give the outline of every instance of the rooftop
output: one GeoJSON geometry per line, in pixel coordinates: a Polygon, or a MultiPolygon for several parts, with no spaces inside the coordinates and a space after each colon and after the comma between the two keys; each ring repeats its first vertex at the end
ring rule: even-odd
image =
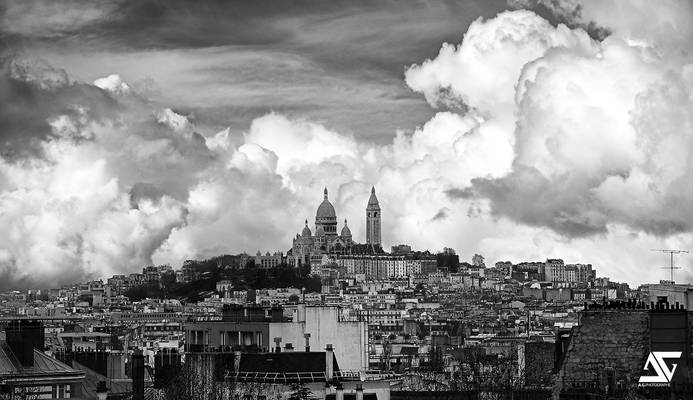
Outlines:
{"type": "Polygon", "coordinates": [[[33,366],[23,366],[14,354],[6,342],[2,341],[0,344],[0,379],[7,381],[13,379],[20,379],[29,377],[33,379],[53,379],[60,378],[61,380],[78,381],[84,378],[85,374],[81,371],[76,370],[39,350],[33,348],[33,366]]]}

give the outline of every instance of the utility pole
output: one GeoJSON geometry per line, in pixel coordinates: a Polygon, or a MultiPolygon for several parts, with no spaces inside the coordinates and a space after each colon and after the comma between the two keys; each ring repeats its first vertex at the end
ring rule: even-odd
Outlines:
{"type": "Polygon", "coordinates": [[[690,252],[687,250],[671,249],[652,249],[652,251],[667,253],[670,255],[670,266],[668,267],[661,267],[664,269],[669,269],[670,271],[670,279],[673,283],[674,281],[674,270],[677,269],[681,269],[681,267],[678,267],[674,266],[674,254],[686,253],[690,252]]]}

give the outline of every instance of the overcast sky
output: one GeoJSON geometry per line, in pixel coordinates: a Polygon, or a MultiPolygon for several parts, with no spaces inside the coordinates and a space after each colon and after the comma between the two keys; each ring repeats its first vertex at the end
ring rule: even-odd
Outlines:
{"type": "MultiPolygon", "coordinates": [[[[178,268],[184,260],[245,251],[286,251],[306,218],[312,223],[326,185],[341,225],[346,218],[356,241],[365,241],[365,205],[374,184],[383,210],[383,245],[406,243],[420,249],[455,248],[464,261],[481,252],[489,263],[508,260],[515,262],[561,257],[571,263],[592,263],[600,274],[633,284],[668,278],[667,258],[652,248],[693,249],[693,48],[693,10],[689,1],[601,1],[597,0],[425,1],[102,1],[84,0],[56,1],[3,0],[0,9],[0,288],[46,286],[139,271],[143,265],[168,263],[178,268]]],[[[693,280],[690,257],[680,257],[679,281],[693,280]]]]}

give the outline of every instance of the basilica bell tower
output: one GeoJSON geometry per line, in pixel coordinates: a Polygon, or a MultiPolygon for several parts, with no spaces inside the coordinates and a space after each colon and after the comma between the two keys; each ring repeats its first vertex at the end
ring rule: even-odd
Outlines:
{"type": "Polygon", "coordinates": [[[381,211],[378,200],[376,196],[374,187],[372,187],[366,210],[366,244],[374,246],[381,246],[381,211]]]}

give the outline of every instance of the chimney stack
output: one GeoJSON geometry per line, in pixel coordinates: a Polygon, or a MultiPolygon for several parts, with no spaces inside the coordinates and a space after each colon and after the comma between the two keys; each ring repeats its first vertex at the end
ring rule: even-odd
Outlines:
{"type": "Polygon", "coordinates": [[[292,352],[294,349],[292,343],[286,343],[285,346],[285,352],[292,352]]]}
{"type": "Polygon", "coordinates": [[[328,382],[332,381],[332,380],[334,376],[334,369],[333,371],[334,359],[333,348],[332,344],[327,344],[326,347],[326,378],[328,382]]]}
{"type": "Polygon", "coordinates": [[[338,383],[336,387],[336,392],[335,399],[338,400],[344,400],[344,392],[343,387],[341,383],[338,383]]]}
{"type": "Polygon", "coordinates": [[[275,346],[275,351],[276,353],[280,353],[281,351],[281,341],[282,341],[281,337],[276,337],[274,338],[275,346]]]}
{"type": "Polygon", "coordinates": [[[144,359],[142,351],[138,349],[136,349],[133,354],[131,359],[132,363],[132,393],[133,391],[132,400],[144,400],[144,359]]]}
{"type": "Polygon", "coordinates": [[[43,350],[45,344],[44,329],[43,325],[40,321],[34,320],[12,320],[5,329],[6,341],[8,345],[23,367],[32,367],[34,363],[34,349],[43,350]]]}
{"type": "Polygon", "coordinates": [[[310,352],[310,339],[311,335],[310,333],[306,333],[304,334],[305,342],[305,350],[306,352],[310,352]]]}
{"type": "Polygon", "coordinates": [[[356,386],[356,400],[363,400],[364,396],[362,384],[358,383],[356,386]]]}
{"type": "Polygon", "coordinates": [[[122,379],[126,377],[125,370],[125,361],[123,353],[114,351],[107,354],[107,379],[122,379]]]}

